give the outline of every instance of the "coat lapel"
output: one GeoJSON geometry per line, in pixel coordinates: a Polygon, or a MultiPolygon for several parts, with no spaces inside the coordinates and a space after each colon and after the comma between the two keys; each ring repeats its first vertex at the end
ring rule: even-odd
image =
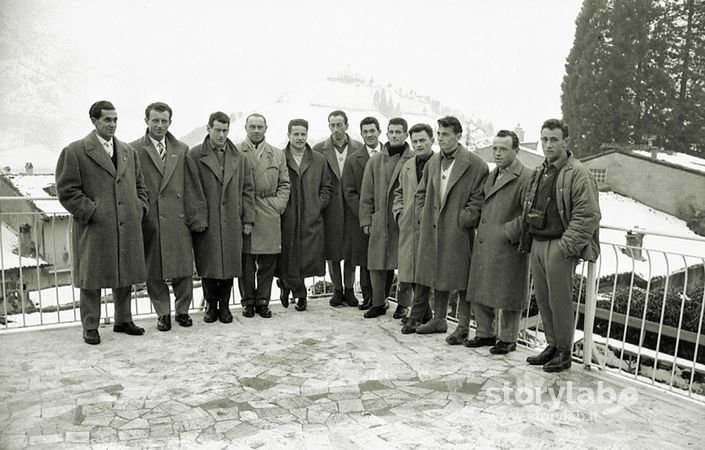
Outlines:
{"type": "Polygon", "coordinates": [[[406,173],[405,178],[410,181],[410,185],[412,188],[412,192],[415,192],[418,186],[420,180],[417,179],[416,174],[416,170],[417,164],[416,157],[411,158],[412,162],[408,166],[405,164],[406,173]]]}
{"type": "MultiPolygon", "coordinates": [[[[441,204],[440,191],[440,153],[435,153],[427,163],[428,169],[428,176],[431,180],[431,186],[433,187],[434,199],[433,197],[434,204],[441,204]]],[[[426,192],[429,192],[428,188],[426,192]]]]}
{"type": "MultiPolygon", "coordinates": [[[[329,148],[324,148],[323,153],[331,170],[337,179],[339,180],[341,175],[339,170],[337,158],[337,150],[332,146],[329,148]]],[[[349,151],[349,144],[348,149],[349,151]]]]}
{"type": "Polygon", "coordinates": [[[486,181],[484,189],[485,193],[485,198],[487,198],[498,192],[503,187],[515,180],[521,174],[522,164],[516,159],[507,169],[507,170],[500,180],[496,183],[496,178],[499,174],[499,168],[494,169],[486,181]]]}
{"type": "Polygon", "coordinates": [[[308,144],[306,144],[306,148],[303,155],[301,163],[299,167],[299,173],[302,178],[304,173],[311,164],[313,158],[312,155],[312,150],[308,144]]]}
{"type": "MultiPolygon", "coordinates": [[[[116,170],[110,157],[98,140],[94,132],[91,132],[84,140],[85,149],[86,155],[95,161],[100,166],[110,173],[114,178],[116,175],[116,170]]],[[[114,144],[115,146],[116,139],[114,139],[114,144]]]]}
{"type": "Polygon", "coordinates": [[[225,189],[227,185],[232,179],[237,171],[238,168],[237,159],[242,156],[235,147],[228,141],[226,144],[226,148],[224,156],[224,161],[223,165],[224,167],[223,174],[224,172],[223,188],[225,189]]]}
{"type": "MultiPolygon", "coordinates": [[[[266,145],[264,149],[261,157],[256,164],[252,164],[255,168],[255,178],[256,180],[262,177],[266,174],[267,170],[272,164],[273,157],[273,153],[272,148],[267,144],[263,144],[266,145]]],[[[257,159],[255,154],[254,158],[249,161],[257,159]]]]}
{"type": "Polygon", "coordinates": [[[393,188],[395,183],[394,182],[398,177],[402,167],[409,158],[410,156],[410,150],[408,144],[404,143],[404,151],[400,155],[396,162],[390,181],[387,187],[387,194],[389,195],[393,188]]]}
{"type": "Polygon", "coordinates": [[[126,144],[123,143],[114,138],[114,149],[117,153],[116,154],[117,168],[116,179],[120,179],[126,171],[127,165],[127,149],[126,144]]]}
{"type": "Polygon", "coordinates": [[[460,145],[456,151],[455,161],[452,167],[445,193],[441,202],[441,209],[445,204],[445,202],[449,195],[449,194],[453,187],[458,181],[463,174],[470,166],[470,159],[465,148],[460,145]]]}
{"type": "Polygon", "coordinates": [[[161,159],[156,149],[150,140],[148,135],[145,135],[143,139],[143,148],[145,152],[149,155],[150,159],[161,175],[165,174],[164,173],[164,164],[161,159]]]}
{"type": "Polygon", "coordinates": [[[178,160],[178,154],[175,150],[176,147],[173,142],[175,140],[172,135],[168,133],[165,140],[167,144],[165,159],[163,166],[163,176],[160,188],[160,193],[166,187],[175,171],[178,160]]]}
{"type": "Polygon", "coordinates": [[[223,185],[223,174],[216,156],[209,145],[204,142],[201,151],[200,161],[208,167],[223,185]]]}

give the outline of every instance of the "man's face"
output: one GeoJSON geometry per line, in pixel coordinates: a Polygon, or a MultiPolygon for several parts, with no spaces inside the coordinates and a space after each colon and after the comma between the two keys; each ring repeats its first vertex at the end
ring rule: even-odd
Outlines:
{"type": "Polygon", "coordinates": [[[257,116],[251,116],[247,121],[245,125],[245,129],[247,134],[248,139],[254,144],[258,144],[263,141],[265,137],[265,133],[267,129],[264,118],[257,116]]]}
{"type": "Polygon", "coordinates": [[[292,127],[290,132],[288,134],[289,139],[291,148],[299,151],[303,151],[305,149],[306,145],[308,130],[303,126],[297,126],[292,127]]]}
{"type": "Polygon", "coordinates": [[[404,129],[403,125],[397,124],[389,124],[387,132],[387,136],[390,147],[398,147],[403,145],[405,141],[408,136],[408,134],[404,129]]]}
{"type": "Polygon", "coordinates": [[[93,124],[96,130],[97,134],[106,140],[110,140],[114,136],[117,124],[118,119],[116,110],[101,110],[101,115],[99,119],[91,118],[93,124]]]}
{"type": "Polygon", "coordinates": [[[415,155],[426,155],[431,153],[432,151],[433,138],[428,135],[426,131],[421,131],[419,132],[415,132],[411,134],[411,144],[415,155]]]}
{"type": "Polygon", "coordinates": [[[378,130],[375,124],[366,124],[361,126],[361,135],[365,144],[371,148],[376,148],[379,143],[380,130],[378,130]]]}
{"type": "Polygon", "coordinates": [[[221,148],[225,145],[227,138],[229,130],[229,124],[223,123],[215,120],[212,126],[207,126],[207,129],[212,145],[217,148],[221,148]]]}
{"type": "Polygon", "coordinates": [[[331,116],[328,120],[329,124],[329,128],[331,132],[331,135],[334,139],[341,140],[345,137],[345,134],[348,128],[348,124],[346,124],[343,116],[331,116]]]}
{"type": "Polygon", "coordinates": [[[511,136],[505,136],[503,137],[494,137],[492,147],[492,149],[494,160],[498,167],[503,169],[509,166],[516,158],[518,150],[512,149],[512,140],[511,136]]]}
{"type": "Polygon", "coordinates": [[[456,148],[461,138],[462,134],[454,132],[453,128],[449,127],[444,127],[439,125],[438,132],[437,130],[438,143],[441,150],[445,152],[452,151],[456,148]]]}
{"type": "Polygon", "coordinates": [[[166,134],[171,123],[170,115],[168,111],[162,111],[162,112],[151,109],[149,113],[149,117],[144,119],[148,127],[148,132],[151,137],[160,142],[166,134]]]}
{"type": "Polygon", "coordinates": [[[541,130],[541,141],[544,154],[548,162],[552,163],[567,155],[567,148],[568,138],[563,139],[563,133],[560,128],[552,129],[545,128],[541,130]]]}

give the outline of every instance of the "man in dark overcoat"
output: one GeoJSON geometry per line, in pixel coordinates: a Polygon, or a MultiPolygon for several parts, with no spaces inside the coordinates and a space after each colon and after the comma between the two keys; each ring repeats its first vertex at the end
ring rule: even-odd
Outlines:
{"type": "Polygon", "coordinates": [[[56,169],[56,185],[59,202],[73,215],[72,244],[73,284],[80,289],[80,309],[84,342],[94,345],[101,343],[98,329],[100,317],[101,288],[112,288],[115,317],[113,331],[136,335],[142,335],[145,330],[132,322],[130,295],[132,285],[146,280],[141,222],[148,209],[148,200],[139,157],[134,149],[114,136],[118,118],[116,108],[109,101],[99,101],[90,106],[89,115],[95,129],[84,138],[68,145],[60,154],[56,169]]]}
{"type": "Polygon", "coordinates": [[[190,230],[186,224],[184,202],[185,156],[189,147],[175,138],[168,130],[171,124],[173,111],[169,105],[161,102],[149,104],[145,111],[145,121],[147,128],[145,135],[129,144],[138,152],[149,199],[149,211],[142,222],[147,278],[146,285],[149,296],[158,317],[157,329],[161,331],[171,330],[171,302],[167,281],[170,279],[175,298],[175,322],[184,327],[192,326],[192,320],[188,313],[192,302],[193,280],[193,254],[190,230]]]}
{"type": "Polygon", "coordinates": [[[209,324],[219,319],[223,324],[232,322],[229,303],[234,277],[242,276],[242,259],[243,235],[249,235],[255,222],[254,185],[252,167],[249,161],[228,138],[230,119],[223,111],[210,114],[207,127],[208,134],[202,143],[189,150],[186,160],[187,180],[186,221],[192,232],[196,269],[201,277],[206,309],[203,320],[209,324]]]}

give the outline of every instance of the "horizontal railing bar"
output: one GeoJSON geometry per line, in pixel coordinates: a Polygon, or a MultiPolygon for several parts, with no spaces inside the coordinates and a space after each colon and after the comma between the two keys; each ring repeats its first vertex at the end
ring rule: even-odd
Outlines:
{"type": "Polygon", "coordinates": [[[641,233],[639,234],[658,236],[671,238],[678,239],[690,240],[700,242],[705,242],[705,237],[699,236],[695,236],[680,234],[666,233],[658,231],[655,231],[639,227],[627,228],[604,224],[600,224],[600,228],[604,229],[636,233],[641,233]]]}

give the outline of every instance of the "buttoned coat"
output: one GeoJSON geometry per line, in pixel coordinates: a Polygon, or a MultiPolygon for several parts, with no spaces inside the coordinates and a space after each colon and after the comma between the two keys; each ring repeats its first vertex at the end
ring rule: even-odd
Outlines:
{"type": "Polygon", "coordinates": [[[351,224],[350,240],[351,248],[351,261],[354,266],[367,267],[367,256],[369,239],[360,226],[359,217],[359,202],[362,183],[365,167],[370,158],[367,148],[364,145],[363,148],[355,152],[345,164],[341,181],[343,191],[343,195],[350,212],[351,224]]]}
{"type": "Polygon", "coordinates": [[[93,131],[81,140],[75,141],[62,150],[56,168],[56,185],[59,202],[73,215],[72,246],[73,280],[76,287],[88,289],[126,287],[146,280],[141,222],[148,209],[147,191],[143,177],[139,158],[133,147],[113,137],[114,152],[116,156],[117,168],[93,131]]]}
{"type": "Polygon", "coordinates": [[[408,143],[404,143],[404,149],[401,154],[389,155],[389,143],[386,143],[380,153],[373,156],[368,162],[365,168],[360,196],[359,217],[361,227],[370,226],[367,266],[369,270],[391,270],[397,268],[398,260],[399,229],[392,213],[392,208],[395,190],[399,184],[399,176],[402,167],[411,156],[411,152],[408,143]]]}
{"type": "Polygon", "coordinates": [[[412,156],[402,167],[399,178],[400,182],[395,191],[394,200],[392,209],[394,217],[399,227],[398,272],[398,281],[403,282],[413,283],[416,263],[416,256],[418,251],[419,233],[418,221],[415,215],[415,194],[419,183],[416,172],[417,158],[412,156]]]}
{"type": "Polygon", "coordinates": [[[521,234],[521,216],[523,205],[523,199],[534,171],[527,168],[516,158],[498,181],[499,168],[495,168],[490,172],[484,185],[484,198],[474,243],[468,283],[468,294],[465,298],[470,302],[506,310],[518,311],[522,309],[527,296],[529,259],[527,255],[518,251],[521,234]]]}
{"type": "Polygon", "coordinates": [[[254,185],[251,165],[248,160],[235,146],[230,140],[226,140],[223,167],[221,167],[207,136],[203,143],[190,149],[186,158],[187,183],[186,212],[187,223],[192,231],[199,227],[208,227],[202,232],[192,233],[194,253],[197,271],[201,277],[220,279],[227,279],[240,276],[242,272],[243,223],[255,224],[254,185]]]}
{"type": "Polygon", "coordinates": [[[424,167],[423,175],[416,192],[416,213],[420,221],[419,245],[416,264],[415,282],[441,291],[465,290],[467,286],[474,234],[480,215],[480,210],[484,196],[483,187],[489,171],[487,164],[460,144],[455,153],[455,161],[449,175],[445,196],[441,199],[441,153],[434,154],[424,167]]]}
{"type": "MultiPolygon", "coordinates": [[[[340,171],[337,159],[338,153],[333,144],[332,136],[313,146],[313,150],[319,152],[325,157],[331,180],[331,195],[329,204],[323,213],[323,217],[325,232],[325,260],[336,261],[352,259],[352,233],[357,221],[355,219],[344,198],[343,189],[341,179],[343,175],[340,171]]],[[[352,139],[346,133],[348,145],[343,172],[355,153],[363,147],[362,143],[352,139]]]]}
{"type": "Polygon", "coordinates": [[[139,156],[149,200],[149,211],[142,221],[142,228],[148,279],[167,279],[193,276],[193,254],[190,230],[186,224],[184,201],[185,157],[188,150],[187,145],[177,140],[170,132],[165,135],[166,146],[164,162],[147,134],[130,143],[139,156]]]}
{"type": "Polygon", "coordinates": [[[312,276],[321,276],[325,274],[324,242],[324,229],[322,213],[329,203],[331,187],[330,174],[324,157],[318,152],[314,152],[307,143],[301,162],[298,168],[288,144],[284,151],[287,163],[291,188],[288,202],[282,218],[282,251],[278,260],[276,272],[277,277],[293,281],[312,276]]]}
{"type": "Polygon", "coordinates": [[[289,175],[283,151],[264,141],[259,144],[263,146],[261,157],[257,156],[255,147],[249,139],[245,139],[238,147],[247,157],[253,167],[255,195],[255,223],[250,236],[244,236],[244,243],[243,252],[249,254],[279,254],[281,250],[281,217],[287,205],[290,189],[289,175]]]}

